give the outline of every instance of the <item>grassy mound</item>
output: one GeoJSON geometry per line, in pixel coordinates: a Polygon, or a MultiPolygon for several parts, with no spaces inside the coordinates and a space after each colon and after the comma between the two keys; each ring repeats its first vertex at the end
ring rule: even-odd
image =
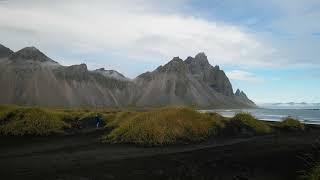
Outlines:
{"type": "Polygon", "coordinates": [[[18,108],[18,106],[10,105],[0,105],[0,124],[3,123],[3,122],[9,113],[14,110],[18,108]]]}
{"type": "Polygon", "coordinates": [[[117,114],[115,114],[112,116],[110,117],[109,115],[109,119],[111,119],[106,126],[106,127],[111,128],[113,129],[118,127],[129,118],[133,117],[138,114],[138,112],[128,111],[124,111],[122,112],[121,112],[117,114]]]}
{"type": "Polygon", "coordinates": [[[60,113],[39,108],[12,108],[11,110],[1,111],[0,122],[0,133],[6,135],[47,135],[61,131],[64,128],[68,125],[63,121],[64,115],[60,113]]]}
{"type": "Polygon", "coordinates": [[[87,129],[92,129],[96,127],[95,117],[98,112],[102,117],[102,126],[112,121],[113,122],[115,118],[120,111],[115,109],[97,108],[40,108],[20,106],[10,105],[0,105],[0,134],[5,135],[47,135],[59,132],[71,133],[75,133],[80,132],[87,129]]]}
{"type": "Polygon", "coordinates": [[[318,164],[318,165],[314,167],[311,171],[305,174],[301,179],[306,180],[319,180],[320,178],[320,164],[318,164]]]}
{"type": "Polygon", "coordinates": [[[288,117],[284,119],[280,122],[279,127],[284,129],[291,130],[304,130],[305,128],[304,124],[300,122],[300,121],[291,117],[288,117]]]}
{"type": "Polygon", "coordinates": [[[230,120],[228,123],[228,128],[231,133],[236,134],[266,134],[271,132],[272,130],[270,126],[264,122],[257,119],[249,113],[246,113],[242,112],[237,114],[232,118],[230,120]]]}
{"type": "Polygon", "coordinates": [[[219,128],[223,127],[222,120],[211,114],[202,114],[192,109],[176,107],[174,108],[163,108],[151,110],[147,112],[133,113],[128,113],[128,112],[120,114],[111,125],[114,128],[111,133],[102,137],[103,142],[114,143],[129,143],[145,145],[154,145],[173,144],[179,142],[189,142],[200,141],[217,132],[219,128]]]}

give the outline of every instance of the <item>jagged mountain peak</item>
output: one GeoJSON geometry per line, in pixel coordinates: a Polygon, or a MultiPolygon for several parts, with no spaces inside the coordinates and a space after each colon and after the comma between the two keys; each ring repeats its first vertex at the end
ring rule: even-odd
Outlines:
{"type": "Polygon", "coordinates": [[[242,90],[238,89],[237,89],[235,93],[235,96],[246,98],[248,98],[246,94],[246,92],[245,94],[242,90]]]}
{"type": "Polygon", "coordinates": [[[206,55],[204,52],[201,52],[197,54],[194,58],[190,56],[185,60],[185,63],[193,65],[208,66],[210,66],[210,64],[206,55]]]}
{"type": "Polygon", "coordinates": [[[39,62],[52,62],[57,63],[48,57],[42,52],[40,50],[33,46],[29,47],[26,47],[12,54],[10,57],[11,60],[31,60],[39,62]]]}
{"type": "Polygon", "coordinates": [[[163,66],[159,66],[157,69],[157,71],[162,72],[184,72],[188,69],[187,68],[183,60],[179,57],[174,57],[173,59],[163,66]]]}
{"type": "Polygon", "coordinates": [[[201,53],[198,53],[195,57],[196,60],[203,61],[208,61],[206,54],[203,52],[199,52],[201,53]]]}
{"type": "MultiPolygon", "coordinates": [[[[208,67],[208,68],[211,67],[211,66],[205,53],[201,52],[202,53],[198,53],[195,57],[188,56],[186,60],[182,60],[179,56],[175,57],[173,57],[173,59],[163,66],[159,66],[157,69],[157,71],[163,72],[164,71],[171,71],[169,72],[175,71],[179,72],[187,70],[189,66],[192,69],[196,68],[197,69],[202,69],[208,67]]],[[[217,69],[219,70],[219,66],[217,69]]]]}
{"type": "Polygon", "coordinates": [[[236,96],[234,97],[241,99],[243,101],[248,103],[249,104],[255,105],[255,103],[247,97],[246,93],[239,89],[237,89],[234,95],[236,96]]]}
{"type": "Polygon", "coordinates": [[[36,51],[40,52],[41,51],[34,46],[28,46],[30,47],[26,47],[20,50],[29,51],[36,51]]]}
{"type": "Polygon", "coordinates": [[[87,66],[86,64],[82,63],[83,64],[73,65],[72,65],[67,68],[71,71],[85,72],[88,71],[87,66]]]}
{"type": "Polygon", "coordinates": [[[195,57],[195,60],[201,64],[204,65],[209,65],[209,62],[207,57],[205,53],[203,52],[198,53],[195,57]]]}
{"type": "Polygon", "coordinates": [[[185,61],[187,63],[188,63],[194,60],[194,58],[190,56],[188,56],[185,61]]]}
{"type": "Polygon", "coordinates": [[[174,58],[165,65],[163,66],[172,65],[177,65],[181,64],[179,65],[183,64],[183,60],[178,56],[176,57],[172,57],[174,58]]]}
{"type": "Polygon", "coordinates": [[[3,57],[7,57],[11,55],[13,53],[14,53],[12,50],[6,47],[1,44],[0,45],[0,58],[3,57]]]}
{"type": "Polygon", "coordinates": [[[212,70],[212,69],[216,71],[217,70],[221,70],[218,68],[213,68],[210,64],[206,55],[202,52],[203,53],[199,53],[194,57],[189,56],[184,62],[188,67],[192,74],[202,74],[212,70]]]}
{"type": "Polygon", "coordinates": [[[237,89],[235,93],[236,96],[239,96],[241,92],[240,89],[237,89]]]}
{"type": "Polygon", "coordinates": [[[113,78],[119,80],[128,80],[130,79],[124,76],[124,75],[117,71],[113,70],[107,70],[104,68],[100,68],[93,71],[96,73],[97,73],[101,74],[106,77],[111,78],[113,78]]]}
{"type": "Polygon", "coordinates": [[[45,63],[48,61],[52,62],[52,60],[35,47],[26,47],[0,61],[0,77],[6,77],[1,79],[3,86],[0,102],[5,103],[26,103],[36,105],[61,106],[80,106],[84,105],[117,107],[122,106],[142,106],[190,105],[201,107],[255,107],[254,103],[247,98],[244,92],[238,90],[235,95],[230,82],[228,78],[222,70],[217,66],[214,67],[209,64],[207,56],[203,53],[199,53],[194,57],[189,57],[184,61],[179,57],[175,57],[165,65],[158,67],[155,71],[143,73],[133,80],[125,78],[122,74],[116,71],[102,68],[95,70],[88,70],[87,65],[83,64],[68,66],[57,65],[51,66],[52,63],[45,63]]]}

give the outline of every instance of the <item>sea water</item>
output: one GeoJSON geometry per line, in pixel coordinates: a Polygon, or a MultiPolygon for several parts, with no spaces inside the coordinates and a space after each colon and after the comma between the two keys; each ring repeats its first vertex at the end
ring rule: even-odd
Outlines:
{"type": "Polygon", "coordinates": [[[304,107],[290,107],[292,106],[284,107],[272,107],[268,106],[266,107],[260,107],[256,109],[224,109],[204,110],[201,111],[205,112],[216,112],[220,114],[225,117],[232,117],[237,113],[242,112],[246,112],[250,113],[256,117],[257,118],[262,120],[273,121],[280,121],[284,118],[289,116],[298,119],[303,122],[309,124],[320,124],[320,107],[316,106],[304,107]]]}

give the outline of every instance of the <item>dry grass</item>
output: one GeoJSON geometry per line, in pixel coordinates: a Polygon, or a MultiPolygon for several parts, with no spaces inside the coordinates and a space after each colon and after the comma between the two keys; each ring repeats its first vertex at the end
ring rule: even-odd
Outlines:
{"type": "Polygon", "coordinates": [[[271,133],[272,131],[271,127],[266,123],[257,119],[249,113],[242,112],[235,115],[234,117],[230,119],[230,122],[231,126],[237,126],[241,128],[245,128],[249,130],[254,131],[255,134],[264,134],[271,133]]]}
{"type": "Polygon", "coordinates": [[[295,119],[291,117],[288,117],[284,119],[280,122],[279,127],[282,128],[289,130],[304,130],[305,128],[304,124],[299,121],[298,119],[295,119]]]}
{"type": "Polygon", "coordinates": [[[111,128],[113,129],[118,127],[124,122],[128,119],[132,117],[133,117],[138,114],[138,112],[132,111],[125,111],[121,112],[117,113],[119,114],[114,114],[114,116],[109,118],[109,119],[113,119],[106,125],[106,127],[111,128]]]}
{"type": "Polygon", "coordinates": [[[7,111],[5,115],[1,116],[1,120],[0,133],[6,135],[48,135],[54,133],[60,132],[64,128],[68,126],[63,120],[64,117],[63,114],[46,110],[39,108],[17,108],[10,111],[7,111]]]}
{"type": "Polygon", "coordinates": [[[320,164],[317,165],[309,172],[304,175],[301,179],[306,180],[320,180],[320,164]]]}
{"type": "Polygon", "coordinates": [[[95,122],[94,120],[96,113],[102,114],[103,124],[107,124],[109,121],[113,121],[114,118],[119,111],[120,110],[97,108],[66,108],[62,109],[58,108],[43,108],[29,107],[6,105],[0,105],[0,134],[5,135],[48,135],[56,133],[63,133],[67,129],[74,128],[73,124],[83,123],[81,121],[90,121],[95,122]]]}
{"type": "MultiPolygon", "coordinates": [[[[149,145],[156,145],[180,143],[194,142],[204,140],[210,136],[216,134],[225,127],[226,122],[223,117],[215,113],[200,113],[190,108],[180,107],[172,107],[149,109],[147,111],[141,112],[135,110],[95,108],[39,108],[3,105],[0,108],[0,134],[7,135],[49,135],[54,133],[73,132],[77,132],[76,129],[87,128],[95,128],[95,124],[94,118],[97,112],[101,115],[106,128],[111,129],[111,133],[105,134],[102,138],[104,142],[115,143],[129,143],[149,145]]],[[[258,134],[262,134],[271,132],[271,128],[265,123],[258,120],[249,114],[245,113],[241,113],[236,115],[228,121],[228,125],[244,127],[248,127],[258,134]]]]}
{"type": "Polygon", "coordinates": [[[147,145],[154,145],[173,144],[181,141],[186,142],[191,142],[204,140],[209,136],[217,133],[218,129],[223,127],[222,118],[218,119],[218,115],[208,114],[202,114],[190,108],[176,107],[169,108],[163,108],[155,109],[145,112],[134,113],[128,112],[121,113],[110,126],[114,128],[112,132],[102,137],[104,142],[115,143],[129,143],[147,145]]]}

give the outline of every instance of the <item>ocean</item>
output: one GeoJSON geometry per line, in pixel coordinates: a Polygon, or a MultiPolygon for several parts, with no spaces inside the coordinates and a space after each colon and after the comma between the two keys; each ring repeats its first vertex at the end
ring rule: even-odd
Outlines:
{"type": "Polygon", "coordinates": [[[307,124],[319,124],[320,126],[320,106],[306,106],[302,107],[282,106],[281,107],[277,106],[262,106],[262,107],[255,109],[225,109],[203,110],[200,111],[204,112],[216,112],[220,114],[225,117],[232,117],[237,113],[242,112],[246,112],[250,113],[260,120],[275,121],[280,121],[284,118],[290,116],[298,119],[303,122],[307,124]]]}

